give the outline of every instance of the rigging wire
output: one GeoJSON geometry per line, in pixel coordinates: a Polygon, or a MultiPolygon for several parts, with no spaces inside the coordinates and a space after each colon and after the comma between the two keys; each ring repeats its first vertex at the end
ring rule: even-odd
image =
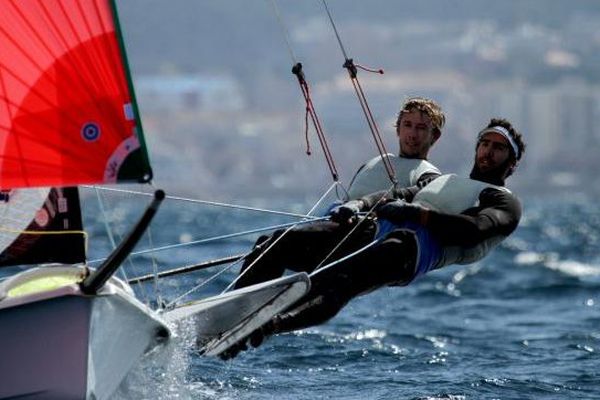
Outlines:
{"type": "MultiPolygon", "coordinates": [[[[310,144],[308,140],[308,120],[311,120],[322,148],[335,185],[338,181],[339,176],[319,119],[312,100],[309,87],[302,69],[302,64],[298,62],[291,45],[285,24],[277,6],[274,0],[270,0],[283,33],[286,44],[294,65],[292,71],[297,78],[306,104],[305,127],[305,135],[307,143],[307,153],[310,154],[310,144]]],[[[371,72],[383,73],[383,70],[374,70],[354,63],[347,53],[326,1],[322,0],[339,45],[345,59],[344,67],[348,70],[349,75],[360,104],[391,182],[395,185],[397,183],[392,165],[390,161],[378,128],[361,85],[357,76],[358,68],[371,72]]],[[[186,243],[167,246],[131,253],[136,255],[159,251],[183,246],[187,246],[265,231],[289,227],[275,241],[226,288],[224,292],[228,291],[242,275],[246,272],[272,247],[288,232],[296,226],[318,220],[326,219],[328,217],[315,218],[310,215],[316,206],[306,215],[287,213],[221,203],[167,196],[173,200],[187,201],[201,204],[264,212],[276,214],[291,215],[305,219],[302,221],[257,229],[238,233],[219,236],[186,243]]],[[[336,250],[364,220],[363,218],[317,267],[317,271],[336,250]]],[[[198,289],[194,288],[167,306],[169,306],[198,289]]],[[[225,271],[223,270],[201,284],[201,287],[225,271]]],[[[236,261],[224,270],[230,269],[240,261],[236,261]]],[[[125,190],[109,189],[117,191],[130,192],[125,190]]],[[[151,195],[144,193],[137,193],[144,195],[151,195]]],[[[373,211],[369,210],[369,214],[373,211]]]]}
{"type": "Polygon", "coordinates": [[[338,30],[328,6],[326,0],[322,0],[322,2],[345,60],[343,67],[347,69],[349,76],[363,112],[379,153],[382,158],[386,171],[391,182],[396,186],[397,182],[393,166],[389,159],[388,154],[383,141],[376,122],[369,105],[366,96],[358,79],[358,68],[371,72],[383,73],[382,69],[377,70],[365,67],[354,63],[353,59],[349,58],[340,36],[338,30]]]}
{"type": "MultiPolygon", "coordinates": [[[[374,211],[394,189],[395,185],[392,185],[388,190],[385,195],[380,198],[365,214],[355,225],[337,244],[323,259],[316,267],[313,272],[319,271],[320,269],[327,268],[331,265],[324,265],[329,258],[333,255],[342,244],[348,240],[351,235],[371,216],[374,215],[374,211]]],[[[337,265],[337,263],[340,260],[334,261],[337,265]]],[[[350,257],[344,257],[341,259],[345,259],[350,257]]],[[[367,246],[363,249],[366,250],[367,246]]],[[[368,246],[369,248],[372,244],[368,246]]]]}
{"type": "MultiPolygon", "coordinates": [[[[249,264],[244,271],[243,271],[224,289],[222,293],[226,292],[232,288],[238,280],[251,270],[256,263],[276,245],[281,240],[287,235],[289,231],[301,224],[313,222],[315,220],[304,220],[290,226],[278,237],[262,252],[258,256],[258,257],[249,264]]],[[[328,189],[321,197],[311,209],[308,214],[310,215],[318,210],[320,205],[328,196],[339,184],[338,182],[334,182],[328,189]]],[[[329,219],[329,216],[318,218],[318,220],[324,220],[329,219]]]]}
{"type": "MultiPolygon", "coordinates": [[[[102,215],[102,219],[108,238],[113,250],[118,246],[113,233],[108,221],[108,216],[104,205],[104,201],[98,186],[94,186],[95,192],[100,210],[102,215]]],[[[149,303],[149,295],[144,287],[142,285],[142,294],[144,301],[148,306],[149,303]]],[[[120,268],[123,278],[127,283],[128,277],[125,268],[120,268]]],[[[136,269],[130,257],[128,257],[127,261],[132,268],[136,269]]],[[[92,261],[87,261],[86,264],[88,265],[94,262],[92,261]]],[[[103,261],[107,259],[104,257],[103,261]]]]}
{"type": "Polygon", "coordinates": [[[303,71],[302,63],[298,62],[291,45],[287,29],[275,0],[270,0],[280,26],[282,30],[285,41],[293,63],[292,72],[297,78],[303,96],[305,101],[305,128],[306,154],[311,155],[309,138],[308,133],[308,125],[309,117],[311,121],[324,154],[325,159],[334,182],[339,181],[339,174],[336,167],[334,158],[329,147],[325,134],[311,97],[310,88],[303,71]]]}
{"type": "MultiPolygon", "coordinates": [[[[225,203],[202,200],[168,195],[165,198],[169,200],[187,202],[218,207],[229,208],[241,210],[252,211],[268,214],[287,216],[299,218],[315,218],[315,217],[308,215],[296,213],[259,208],[225,203]]],[[[82,187],[91,188],[96,188],[100,190],[132,194],[151,197],[154,194],[144,192],[125,189],[103,187],[97,186],[82,185],[82,187]]]]}
{"type": "Polygon", "coordinates": [[[294,65],[298,63],[297,59],[293,50],[289,36],[289,34],[278,7],[277,8],[276,0],[271,0],[271,4],[273,8],[275,14],[281,28],[283,32],[284,40],[286,42],[287,48],[293,61],[294,65]]]}
{"type": "MultiPolygon", "coordinates": [[[[341,184],[338,182],[334,182],[311,208],[307,215],[275,212],[277,214],[291,215],[297,217],[303,217],[304,221],[299,221],[271,226],[240,232],[207,238],[195,241],[153,248],[130,253],[130,256],[134,256],[139,255],[189,246],[208,243],[210,242],[268,231],[272,231],[277,229],[288,228],[279,238],[280,240],[291,229],[300,225],[328,219],[330,217],[316,217],[312,214],[319,212],[320,208],[322,204],[334,190],[337,193],[341,184]]],[[[184,298],[204,287],[209,283],[244,260],[251,251],[241,257],[199,284],[165,305],[163,309],[168,309],[173,307],[184,298]]],[[[147,193],[128,190],[91,186],[92,188],[116,192],[143,195],[147,193]]],[[[197,202],[205,204],[207,202],[175,197],[171,198],[175,200],[197,202]]],[[[227,287],[223,290],[223,294],[230,289],[243,274],[242,273],[227,287]]],[[[106,259],[102,258],[88,261],[88,265],[104,261],[106,259]]],[[[254,262],[247,267],[245,271],[250,270],[259,257],[254,262]]],[[[260,211],[271,212],[268,210],[263,210],[257,209],[260,211]]]]}
{"type": "Polygon", "coordinates": [[[314,106],[310,92],[310,88],[306,80],[302,68],[302,64],[298,62],[292,69],[292,73],[296,75],[306,104],[305,127],[305,136],[307,144],[307,154],[310,155],[310,151],[308,137],[308,118],[310,117],[316,132],[333,180],[336,182],[339,180],[339,174],[337,170],[333,156],[331,152],[321,124],[314,106]]]}
{"type": "MultiPolygon", "coordinates": [[[[229,239],[242,236],[289,227],[290,227],[327,219],[330,217],[320,217],[318,218],[313,218],[309,220],[292,222],[264,227],[240,232],[211,237],[188,242],[169,245],[142,250],[130,253],[130,256],[134,256],[147,254],[184,247],[195,245],[203,244],[226,239],[229,239]]],[[[104,258],[97,259],[88,261],[88,264],[98,263],[103,261],[106,259],[104,258]]]]}
{"type": "MultiPolygon", "coordinates": [[[[256,259],[223,290],[222,293],[228,292],[242,276],[253,267],[258,260],[274,245],[283,237],[286,235],[289,230],[301,224],[313,222],[315,220],[324,220],[329,217],[322,217],[314,218],[308,220],[297,222],[290,224],[281,225],[274,227],[270,227],[264,228],[265,231],[272,230],[288,226],[289,228],[281,234],[277,240],[256,259]]],[[[250,251],[240,256],[240,258],[236,260],[206,280],[205,280],[167,304],[165,308],[171,308],[184,298],[197,291],[211,282],[218,276],[228,271],[241,262],[253,251],[251,249],[250,251]]],[[[339,186],[339,183],[333,183],[311,209],[308,214],[311,214],[318,211],[320,205],[337,186],[339,186]]],[[[217,240],[224,237],[206,239],[203,241],[210,240],[217,240]]],[[[239,234],[248,234],[248,231],[239,234]]],[[[252,233],[256,233],[256,231],[252,231],[252,233]]]]}
{"type": "Polygon", "coordinates": [[[184,293],[174,299],[170,302],[166,304],[165,309],[166,310],[170,309],[176,306],[181,300],[205,286],[238,264],[248,256],[252,252],[250,251],[245,254],[239,259],[208,278],[184,293]]]}
{"type": "Polygon", "coordinates": [[[344,256],[344,257],[340,258],[320,267],[309,274],[311,278],[323,272],[324,271],[329,269],[355,256],[364,252],[365,251],[381,242],[381,239],[374,239],[374,240],[355,251],[344,256]]]}

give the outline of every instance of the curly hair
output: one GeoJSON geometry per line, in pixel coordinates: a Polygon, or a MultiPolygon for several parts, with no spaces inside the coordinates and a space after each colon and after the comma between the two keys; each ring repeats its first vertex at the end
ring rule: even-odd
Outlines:
{"type": "Polygon", "coordinates": [[[422,97],[411,97],[404,102],[397,116],[396,127],[404,114],[417,110],[427,115],[430,119],[432,123],[434,131],[441,135],[443,126],[445,125],[445,116],[440,106],[434,100],[422,97]]]}

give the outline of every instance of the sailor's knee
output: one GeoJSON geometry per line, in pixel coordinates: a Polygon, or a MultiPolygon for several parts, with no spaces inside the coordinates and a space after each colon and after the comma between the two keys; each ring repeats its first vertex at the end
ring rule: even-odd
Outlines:
{"type": "Polygon", "coordinates": [[[378,260],[376,260],[379,264],[383,266],[384,270],[379,272],[388,276],[388,280],[393,284],[401,284],[404,282],[409,282],[414,277],[417,258],[417,243],[413,234],[409,233],[398,233],[387,237],[378,247],[376,252],[378,260]]]}

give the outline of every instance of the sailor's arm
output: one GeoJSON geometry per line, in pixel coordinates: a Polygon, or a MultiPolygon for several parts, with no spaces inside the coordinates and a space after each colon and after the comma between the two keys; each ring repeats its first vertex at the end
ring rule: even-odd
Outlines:
{"type": "Polygon", "coordinates": [[[508,236],[515,230],[518,225],[522,213],[520,201],[510,192],[489,188],[482,191],[479,197],[480,204],[459,214],[449,214],[437,212],[432,210],[420,209],[416,218],[425,226],[445,245],[473,246],[482,241],[497,235],[508,236]]]}
{"type": "Polygon", "coordinates": [[[440,173],[435,172],[423,173],[415,185],[403,188],[396,188],[392,190],[383,190],[364,196],[359,199],[351,200],[333,209],[330,214],[333,221],[341,223],[351,222],[358,212],[372,210],[376,205],[399,199],[409,202],[414,198],[415,194],[425,186],[436,178],[440,176],[440,173]]]}
{"type": "Polygon", "coordinates": [[[391,192],[388,190],[384,190],[369,194],[359,199],[362,203],[361,211],[369,210],[377,204],[396,199],[400,199],[411,202],[418,191],[420,190],[433,180],[440,176],[442,174],[435,172],[428,172],[430,173],[425,173],[420,176],[416,184],[412,186],[399,188],[394,188],[391,192]]]}

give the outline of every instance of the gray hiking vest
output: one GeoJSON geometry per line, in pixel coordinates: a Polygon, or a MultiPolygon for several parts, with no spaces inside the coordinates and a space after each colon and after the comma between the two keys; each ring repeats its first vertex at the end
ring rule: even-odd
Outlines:
{"type": "MultiPolygon", "coordinates": [[[[377,156],[366,163],[355,175],[351,182],[348,192],[350,200],[359,198],[372,193],[390,189],[392,185],[381,156],[377,156]]],[[[426,160],[420,159],[412,159],[394,156],[393,154],[388,154],[389,159],[394,169],[396,178],[398,182],[397,187],[407,187],[415,185],[423,174],[428,173],[435,173],[440,174],[440,171],[432,164],[426,160]]]]}

